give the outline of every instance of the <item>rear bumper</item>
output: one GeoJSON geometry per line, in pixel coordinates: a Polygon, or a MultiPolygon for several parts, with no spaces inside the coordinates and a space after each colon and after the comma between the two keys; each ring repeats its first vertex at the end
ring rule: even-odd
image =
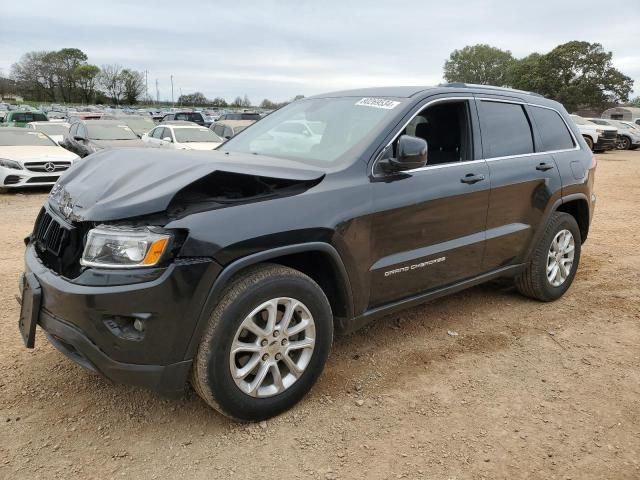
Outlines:
{"type": "Polygon", "coordinates": [[[176,396],[183,392],[192,360],[187,354],[187,348],[191,340],[209,288],[221,268],[210,259],[186,259],[177,261],[153,275],[148,270],[128,271],[126,277],[113,276],[113,272],[93,270],[90,277],[81,276],[73,280],[67,279],[48,269],[40,260],[31,242],[25,252],[25,272],[34,273],[42,292],[41,307],[37,323],[54,346],[73,361],[116,382],[146,387],[168,396],[176,396]],[[138,319],[144,326],[141,331],[134,328],[134,323],[138,319]]]}

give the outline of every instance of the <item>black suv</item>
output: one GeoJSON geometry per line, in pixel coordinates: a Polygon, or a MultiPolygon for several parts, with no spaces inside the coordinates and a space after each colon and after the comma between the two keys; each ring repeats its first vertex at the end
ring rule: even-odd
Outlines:
{"type": "Polygon", "coordinates": [[[75,361],[114,380],[149,387],[165,394],[179,394],[189,380],[208,405],[234,418],[255,420],[281,413],[303,397],[318,378],[329,355],[335,331],[351,331],[378,317],[500,277],[512,277],[519,292],[542,301],[553,301],[565,293],[574,279],[595,204],[593,186],[596,161],[562,105],[526,92],[459,84],[430,88],[403,87],[357,90],[307,98],[274,112],[212,152],[115,149],[96,153],[70,168],[53,189],[26,241],[26,270],[22,281],[20,327],[27,347],[33,347],[36,323],[41,326],[51,343],[75,361]],[[278,127],[295,123],[305,127],[292,129],[278,127]]]}

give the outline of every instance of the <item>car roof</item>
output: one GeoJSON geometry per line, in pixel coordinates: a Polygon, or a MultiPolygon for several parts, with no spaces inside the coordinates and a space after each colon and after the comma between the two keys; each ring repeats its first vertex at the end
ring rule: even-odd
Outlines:
{"type": "Polygon", "coordinates": [[[95,120],[78,120],[78,122],[85,123],[85,124],[95,126],[95,125],[100,126],[121,126],[123,123],[121,119],[117,120],[107,120],[97,119],[95,120]]]}

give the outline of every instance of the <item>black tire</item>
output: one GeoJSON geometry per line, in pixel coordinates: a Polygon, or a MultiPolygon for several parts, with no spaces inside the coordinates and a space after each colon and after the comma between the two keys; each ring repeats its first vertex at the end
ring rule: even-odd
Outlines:
{"type": "Polygon", "coordinates": [[[330,351],[333,339],[333,318],[330,305],[322,289],[310,278],[297,270],[275,264],[262,264],[250,268],[234,278],[223,293],[219,302],[212,312],[195,358],[192,373],[192,386],[207,404],[221,413],[236,420],[258,421],[269,418],[287,410],[300,400],[312,387],[322,372],[330,351]],[[231,345],[242,322],[252,310],[264,302],[276,297],[291,297],[303,302],[313,317],[316,338],[312,355],[307,366],[296,382],[279,394],[263,398],[252,397],[237,386],[230,371],[230,359],[231,345]]]}
{"type": "Polygon", "coordinates": [[[586,136],[583,136],[584,139],[586,143],[589,148],[589,149],[593,151],[593,141],[590,137],[586,136]]]}
{"type": "Polygon", "coordinates": [[[630,138],[625,136],[621,136],[618,140],[616,144],[616,148],[619,150],[628,150],[631,146],[631,142],[630,138]]]}
{"type": "Polygon", "coordinates": [[[566,213],[554,212],[551,216],[542,236],[535,248],[530,261],[525,270],[515,278],[515,285],[519,292],[528,297],[547,302],[558,299],[569,289],[575,276],[579,264],[581,249],[581,236],[579,227],[574,217],[566,213]],[[572,234],[575,243],[574,260],[569,274],[563,283],[557,287],[552,285],[546,275],[548,253],[554,238],[564,228],[572,234]]]}

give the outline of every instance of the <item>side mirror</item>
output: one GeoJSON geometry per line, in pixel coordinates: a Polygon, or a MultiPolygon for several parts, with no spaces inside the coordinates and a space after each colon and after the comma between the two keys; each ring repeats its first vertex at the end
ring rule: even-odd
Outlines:
{"type": "Polygon", "coordinates": [[[169,137],[164,137],[162,140],[166,142],[172,143],[172,139],[169,137]]]}
{"type": "Polygon", "coordinates": [[[73,136],[74,140],[79,141],[85,141],[86,139],[82,136],[79,135],[75,135],[73,136]]]}
{"type": "Polygon", "coordinates": [[[423,167],[427,164],[428,154],[428,147],[427,143],[424,139],[407,135],[402,135],[398,141],[396,158],[387,158],[382,165],[386,171],[393,172],[410,170],[423,167]]]}

